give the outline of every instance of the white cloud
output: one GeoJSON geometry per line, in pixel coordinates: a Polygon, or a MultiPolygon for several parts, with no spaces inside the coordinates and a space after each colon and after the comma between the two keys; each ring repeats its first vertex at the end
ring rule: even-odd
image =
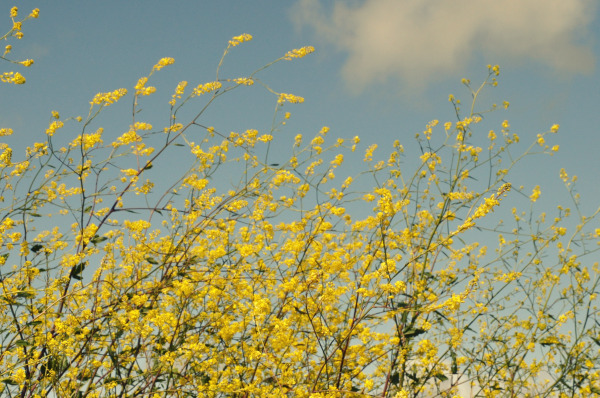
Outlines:
{"type": "Polygon", "coordinates": [[[590,25],[595,15],[595,0],[366,0],[358,2],[335,0],[332,9],[325,9],[318,0],[298,0],[292,12],[294,21],[298,26],[311,28],[318,39],[347,54],[342,75],[352,89],[359,91],[371,84],[385,82],[392,77],[413,88],[420,88],[442,77],[462,71],[476,56],[494,60],[502,66],[502,62],[535,62],[559,73],[590,73],[594,70],[595,57],[589,45],[591,38],[590,25]]]}

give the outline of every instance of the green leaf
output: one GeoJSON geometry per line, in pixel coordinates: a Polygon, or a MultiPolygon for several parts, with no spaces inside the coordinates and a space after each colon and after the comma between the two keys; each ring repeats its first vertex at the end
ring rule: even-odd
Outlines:
{"type": "Polygon", "coordinates": [[[26,346],[30,346],[31,345],[30,342],[29,342],[25,340],[17,340],[15,343],[15,345],[22,347],[26,346]]]}
{"type": "Polygon", "coordinates": [[[154,258],[150,257],[147,257],[145,258],[147,262],[154,265],[158,264],[158,263],[154,258]]]}
{"type": "Polygon", "coordinates": [[[74,279],[81,280],[82,280],[81,274],[84,270],[86,266],[86,264],[87,263],[83,262],[75,266],[71,269],[70,277],[74,279]]]}
{"type": "Polygon", "coordinates": [[[406,376],[415,382],[419,382],[419,378],[416,376],[417,375],[409,372],[406,372],[406,376]]]}
{"type": "Polygon", "coordinates": [[[95,235],[90,241],[95,245],[102,242],[106,241],[109,238],[102,236],[95,235]]]}
{"type": "Polygon", "coordinates": [[[34,245],[29,249],[33,252],[36,253],[40,251],[43,247],[44,246],[40,244],[36,244],[34,245]]]}
{"type": "Polygon", "coordinates": [[[422,334],[426,332],[426,330],[421,328],[410,328],[404,332],[404,336],[407,338],[410,338],[415,337],[422,334]]]}

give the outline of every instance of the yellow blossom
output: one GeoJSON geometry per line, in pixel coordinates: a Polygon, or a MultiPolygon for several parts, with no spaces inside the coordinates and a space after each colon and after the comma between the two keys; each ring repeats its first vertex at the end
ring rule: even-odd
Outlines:
{"type": "Polygon", "coordinates": [[[282,93],[280,95],[279,93],[278,103],[281,104],[287,101],[287,102],[294,103],[301,103],[305,102],[303,97],[296,96],[292,94],[282,93]]]}
{"type": "Polygon", "coordinates": [[[183,94],[186,87],[188,83],[187,81],[183,81],[179,82],[175,90],[175,92],[172,96],[172,98],[169,102],[170,105],[173,106],[175,105],[177,99],[180,99],[183,94]]]}
{"type": "Polygon", "coordinates": [[[243,35],[236,36],[232,38],[229,42],[229,45],[233,47],[234,47],[242,43],[252,40],[252,36],[249,34],[241,34],[243,35]]]}
{"type": "Polygon", "coordinates": [[[536,185],[533,190],[532,195],[531,193],[530,198],[531,202],[536,202],[539,197],[541,193],[539,185],[536,185]]]}
{"type": "Polygon", "coordinates": [[[155,66],[154,64],[153,70],[157,71],[161,69],[166,66],[173,64],[175,62],[174,58],[167,57],[165,58],[161,58],[157,64],[155,66]]]}
{"type": "Polygon", "coordinates": [[[283,59],[290,60],[293,58],[301,58],[315,51],[314,47],[310,46],[306,46],[299,49],[295,49],[288,52],[286,54],[283,59]]]}
{"type": "Polygon", "coordinates": [[[46,128],[46,134],[49,136],[53,136],[56,131],[64,126],[64,123],[61,121],[55,121],[51,122],[48,128],[47,130],[46,128]]]}
{"type": "Polygon", "coordinates": [[[109,105],[114,103],[127,94],[127,90],[123,88],[112,91],[114,92],[100,93],[96,94],[92,101],[91,100],[90,104],[109,105]]]}
{"type": "Polygon", "coordinates": [[[223,85],[219,82],[208,82],[210,83],[202,84],[198,85],[193,91],[193,95],[196,96],[203,95],[201,94],[207,93],[218,90],[223,85]]]}

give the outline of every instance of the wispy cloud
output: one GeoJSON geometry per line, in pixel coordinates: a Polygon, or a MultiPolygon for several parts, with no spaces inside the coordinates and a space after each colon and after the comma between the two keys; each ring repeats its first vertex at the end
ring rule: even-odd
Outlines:
{"type": "Polygon", "coordinates": [[[397,79],[408,87],[421,88],[438,79],[464,70],[475,57],[504,62],[535,62],[559,73],[591,73],[594,68],[595,58],[590,45],[591,37],[590,26],[595,14],[595,0],[365,0],[360,2],[335,0],[332,8],[324,7],[319,0],[298,0],[292,12],[294,21],[298,26],[311,28],[318,39],[347,54],[343,75],[350,88],[359,91],[372,84],[397,79]]]}

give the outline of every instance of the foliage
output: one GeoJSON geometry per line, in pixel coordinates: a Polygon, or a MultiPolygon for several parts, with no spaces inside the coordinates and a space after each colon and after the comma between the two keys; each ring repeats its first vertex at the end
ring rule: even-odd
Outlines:
{"type": "MultiPolygon", "coordinates": [[[[547,135],[558,132],[557,124],[521,153],[518,138],[505,120],[499,132],[490,131],[484,144],[474,132],[484,113],[477,110],[480,91],[495,84],[500,68],[489,65],[489,77],[478,88],[463,80],[473,97],[465,114],[458,99],[450,97],[458,118],[439,127],[435,120],[416,139],[422,151],[419,164],[403,164],[403,147],[397,140],[390,155],[378,160],[375,144],[365,149],[363,173],[340,180],[345,157],[355,156],[360,140],[329,139],[326,126],[310,140],[298,134],[287,163],[269,164],[266,154],[276,132],[291,115],[282,109],[304,99],[272,90],[254,74],[238,78],[220,78],[218,72],[228,51],[252,38],[249,34],[232,38],[217,68],[217,80],[198,85],[186,94],[188,83],[182,80],[169,100],[170,124],[157,128],[144,121],[140,103],[157,90],[147,84],[152,75],[175,61],[164,57],[133,87],[133,122],[120,137],[107,143],[99,121],[103,111],[128,95],[126,88],[98,94],[92,99],[87,117],[62,119],[55,111],[43,141],[29,146],[24,159],[13,162],[11,149],[4,143],[1,157],[0,377],[3,396],[42,397],[168,396],[305,397],[591,396],[600,394],[599,366],[598,263],[588,259],[597,250],[600,231],[589,226],[598,219],[580,213],[573,177],[560,173],[573,199],[573,209],[559,207],[554,216],[539,212],[534,205],[541,192],[538,186],[504,223],[490,214],[506,196],[524,192],[522,187],[511,191],[511,169],[524,156],[557,151],[546,144],[547,135]],[[207,108],[222,95],[259,82],[275,95],[277,124],[267,134],[252,130],[226,134],[201,122],[207,108]],[[173,153],[192,164],[166,182],[157,171],[171,166],[173,153]],[[63,147],[57,144],[71,126],[81,132],[63,147]],[[198,110],[192,117],[180,121],[182,108],[198,110]],[[499,242],[494,249],[483,244],[486,235],[499,242]]],[[[274,63],[309,55],[312,46],[288,52],[274,63]]],[[[20,33],[20,25],[3,38],[20,33]]]]}

